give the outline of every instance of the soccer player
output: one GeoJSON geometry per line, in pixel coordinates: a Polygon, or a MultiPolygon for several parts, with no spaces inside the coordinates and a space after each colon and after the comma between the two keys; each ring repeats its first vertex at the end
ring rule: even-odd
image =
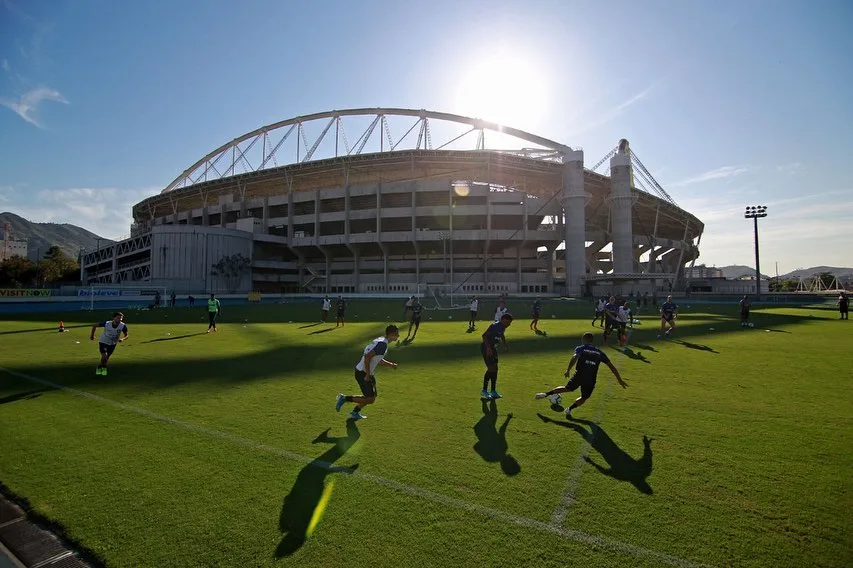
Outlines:
{"type": "Polygon", "coordinates": [[[739,303],[740,307],[740,318],[741,320],[740,325],[743,327],[748,327],[749,323],[750,301],[749,303],[748,295],[744,295],[739,303]]]}
{"type": "Polygon", "coordinates": [[[505,336],[505,331],[511,324],[513,320],[513,316],[508,313],[504,313],[499,320],[490,325],[489,327],[482,335],[481,353],[487,369],[483,378],[483,387],[481,392],[481,396],[488,399],[495,399],[502,398],[500,394],[496,391],[496,385],[498,374],[498,354],[497,350],[498,344],[502,341],[506,350],[507,344],[505,336]],[[491,391],[487,390],[490,382],[491,384],[491,391]]]}
{"type": "Polygon", "coordinates": [[[330,298],[326,295],[322,302],[322,307],[321,322],[324,323],[327,321],[328,312],[329,312],[331,304],[330,298]]]}
{"type": "Polygon", "coordinates": [[[365,347],[363,354],[355,369],[355,379],[359,386],[362,393],[361,395],[350,395],[338,394],[335,407],[338,412],[346,402],[354,402],[356,405],[348,417],[352,420],[358,420],[367,418],[359,412],[367,405],[374,403],[378,395],[374,373],[377,367],[381,364],[396,369],[399,364],[390,362],[385,359],[389,344],[397,340],[399,336],[399,331],[396,325],[387,325],[384,336],[378,337],[365,347]]]}
{"type": "Polygon", "coordinates": [[[411,308],[413,304],[416,300],[415,296],[410,296],[407,300],[404,305],[404,310],[403,319],[405,320],[408,312],[411,308]]]}
{"type": "Polygon", "coordinates": [[[216,320],[221,311],[221,303],[212,292],[207,302],[209,317],[209,326],[207,332],[209,334],[211,330],[217,333],[216,320]]]}
{"type": "Polygon", "coordinates": [[[593,327],[596,323],[600,318],[601,322],[598,327],[603,327],[605,320],[605,309],[607,302],[605,297],[601,297],[598,301],[595,308],[595,314],[594,318],[591,323],[593,327]]]}
{"type": "Polygon", "coordinates": [[[672,296],[668,294],[666,302],[663,303],[661,307],[661,325],[660,332],[657,336],[658,340],[661,338],[661,334],[665,334],[667,338],[670,336],[670,332],[675,329],[675,320],[677,315],[678,307],[672,300],[672,296]],[[668,325],[670,329],[665,329],[668,325]]]}
{"type": "Polygon", "coordinates": [[[346,301],[340,294],[337,299],[336,305],[337,313],[336,328],[340,326],[344,326],[345,322],[346,301]]]}
{"type": "Polygon", "coordinates": [[[96,375],[106,376],[108,360],[114,351],[117,344],[122,342],[128,338],[128,330],[127,325],[123,323],[123,319],[124,315],[120,312],[115,312],[111,320],[95,323],[91,329],[90,340],[94,341],[95,337],[95,333],[98,328],[104,328],[99,340],[100,362],[96,370],[96,375]],[[123,337],[119,336],[123,333],[123,337]]]}
{"type": "Polygon", "coordinates": [[[416,297],[409,309],[412,314],[406,340],[404,341],[410,341],[409,336],[411,333],[413,325],[415,330],[411,338],[412,342],[414,340],[419,328],[421,321],[421,315],[423,308],[423,306],[416,297]]]}
{"type": "Polygon", "coordinates": [[[476,321],[479,301],[475,295],[472,300],[470,305],[469,326],[470,329],[474,329],[476,321]]]}
{"type": "Polygon", "coordinates": [[[603,316],[605,321],[604,326],[603,339],[604,337],[604,345],[608,346],[609,337],[614,328],[618,329],[618,307],[615,296],[610,296],[608,302],[605,303],[603,316]]]}
{"type": "Polygon", "coordinates": [[[617,316],[617,326],[619,342],[619,346],[625,346],[628,342],[627,325],[630,320],[630,312],[629,305],[626,301],[626,303],[618,307],[617,316]]]}
{"type": "Polygon", "coordinates": [[[499,322],[503,316],[508,313],[508,309],[502,304],[504,303],[499,303],[495,313],[494,320],[495,323],[499,322]]]}
{"type": "Polygon", "coordinates": [[[554,394],[576,391],[580,387],[580,395],[569,408],[565,410],[566,418],[572,419],[572,410],[584,404],[591,396],[595,388],[599,366],[602,362],[609,367],[619,384],[624,388],[628,386],[621,377],[619,372],[604,352],[600,350],[593,345],[594,338],[592,333],[585,333],[582,337],[582,344],[576,348],[564,376],[569,377],[573,367],[577,365],[574,374],[565,386],[556,387],[548,392],[540,392],[535,395],[535,399],[542,399],[554,394]]]}
{"type": "Polygon", "coordinates": [[[540,318],[541,310],[541,301],[538,296],[534,301],[532,307],[532,320],[530,325],[530,329],[538,333],[538,322],[540,318]]]}
{"type": "Polygon", "coordinates": [[[837,305],[839,309],[840,315],[840,319],[845,320],[849,320],[849,298],[846,293],[842,291],[839,296],[837,301],[837,305]]]}

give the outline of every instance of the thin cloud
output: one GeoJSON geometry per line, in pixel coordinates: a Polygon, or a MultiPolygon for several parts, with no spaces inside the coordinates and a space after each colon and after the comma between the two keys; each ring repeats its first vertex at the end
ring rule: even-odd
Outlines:
{"type": "Polygon", "coordinates": [[[9,73],[10,73],[11,69],[10,65],[7,59],[3,58],[0,62],[0,68],[2,68],[4,72],[9,73]]]}
{"type": "Polygon", "coordinates": [[[56,90],[45,87],[41,87],[32,90],[24,94],[19,101],[5,98],[0,98],[0,104],[16,113],[27,122],[39,128],[43,128],[43,126],[38,120],[36,116],[38,108],[42,101],[52,101],[66,104],[70,104],[68,100],[60,93],[56,90]]]}
{"type": "Polygon", "coordinates": [[[799,162],[789,163],[790,164],[781,165],[776,167],[776,171],[781,173],[785,175],[792,176],[799,172],[803,165],[799,162]]]}
{"type": "Polygon", "coordinates": [[[596,128],[600,127],[610,122],[623,114],[628,109],[637,103],[648,97],[654,90],[658,83],[653,84],[612,108],[600,114],[599,118],[577,130],[572,133],[575,136],[596,128]]]}
{"type": "Polygon", "coordinates": [[[724,166],[707,171],[697,175],[689,177],[674,183],[667,184],[667,187],[682,187],[714,180],[729,179],[740,175],[749,171],[751,169],[746,166],[724,166]]]}

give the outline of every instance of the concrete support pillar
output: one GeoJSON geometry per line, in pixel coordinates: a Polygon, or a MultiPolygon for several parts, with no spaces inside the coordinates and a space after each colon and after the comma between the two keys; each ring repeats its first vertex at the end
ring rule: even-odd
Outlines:
{"type": "Polygon", "coordinates": [[[209,210],[207,206],[202,207],[202,226],[209,226],[209,210]]]}
{"type": "Polygon", "coordinates": [[[315,195],[315,210],[314,231],[315,243],[318,242],[317,240],[321,234],[320,216],[321,206],[321,192],[316,190],[315,195]]]}
{"type": "Polygon", "coordinates": [[[630,151],[627,140],[620,140],[618,152],[610,159],[611,181],[610,205],[611,209],[611,230],[613,246],[613,261],[614,273],[621,274],[634,273],[632,211],[634,199],[631,189],[633,176],[630,151]]]}
{"type": "Polygon", "coordinates": [[[547,286],[546,290],[549,294],[553,292],[554,272],[554,258],[556,247],[550,247],[550,245],[547,249],[546,262],[547,286]]]}
{"type": "Polygon", "coordinates": [[[385,244],[383,244],[380,239],[377,243],[382,253],[383,257],[383,292],[387,293],[389,284],[389,269],[388,250],[385,244]]]}
{"type": "Polygon", "coordinates": [[[517,293],[521,291],[522,283],[522,247],[520,244],[516,249],[517,263],[516,261],[517,270],[516,291],[517,293]]]}
{"type": "Polygon", "coordinates": [[[563,173],[562,202],[565,219],[564,231],[565,255],[566,293],[571,296],[582,296],[582,280],[586,273],[585,243],[586,239],[586,226],[585,210],[587,195],[584,188],[584,155],[582,150],[576,150],[567,153],[563,159],[563,173]]]}
{"type": "Polygon", "coordinates": [[[265,234],[269,233],[269,221],[270,217],[269,212],[269,197],[264,197],[263,201],[262,212],[262,225],[263,233],[265,234]]]}
{"type": "Polygon", "coordinates": [[[110,283],[116,283],[117,281],[118,261],[117,258],[117,246],[113,245],[111,248],[112,261],[111,262],[111,276],[110,283]]]}

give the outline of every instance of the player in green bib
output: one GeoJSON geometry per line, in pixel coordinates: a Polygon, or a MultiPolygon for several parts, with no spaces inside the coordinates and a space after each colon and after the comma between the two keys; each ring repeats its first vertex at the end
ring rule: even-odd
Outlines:
{"type": "Polygon", "coordinates": [[[221,313],[221,307],[220,300],[215,297],[215,294],[211,293],[209,299],[207,303],[208,307],[209,319],[209,326],[207,332],[208,334],[211,330],[217,332],[216,321],[216,317],[221,313]]]}

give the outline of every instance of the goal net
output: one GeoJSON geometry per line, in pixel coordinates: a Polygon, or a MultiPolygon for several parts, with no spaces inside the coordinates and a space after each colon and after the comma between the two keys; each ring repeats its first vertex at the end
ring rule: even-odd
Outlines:
{"type": "Polygon", "coordinates": [[[426,309],[435,310],[451,310],[466,309],[470,306],[470,301],[464,293],[460,293],[457,289],[459,285],[441,284],[418,284],[418,295],[422,303],[426,309]]]}
{"type": "Polygon", "coordinates": [[[81,309],[91,311],[98,309],[144,309],[170,307],[171,303],[171,291],[165,287],[148,285],[144,282],[136,284],[97,284],[79,288],[78,296],[82,301],[81,309]]]}

